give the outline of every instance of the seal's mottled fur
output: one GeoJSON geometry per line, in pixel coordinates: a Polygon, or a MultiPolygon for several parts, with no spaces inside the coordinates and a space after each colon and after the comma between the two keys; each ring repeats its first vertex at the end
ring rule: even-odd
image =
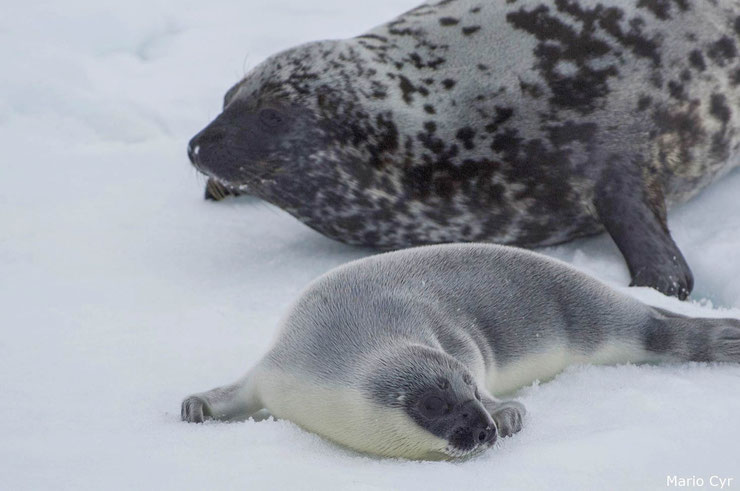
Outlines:
{"type": "Polygon", "coordinates": [[[666,227],[666,205],[686,200],[738,162],[740,89],[740,3],[736,0],[514,0],[508,1],[448,0],[429,2],[357,38],[312,43],[277,54],[254,69],[227,93],[223,113],[190,143],[192,162],[211,178],[211,195],[247,191],[280,207],[318,231],[344,242],[387,248],[456,241],[486,241],[530,247],[550,245],[607,229],[625,256],[635,284],[653,286],[666,293],[685,297],[692,288],[692,275],[666,227]]]}

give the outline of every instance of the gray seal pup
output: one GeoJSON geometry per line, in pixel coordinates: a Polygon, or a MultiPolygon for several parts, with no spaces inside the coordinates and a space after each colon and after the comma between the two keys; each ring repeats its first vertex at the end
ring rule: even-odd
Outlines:
{"type": "Polygon", "coordinates": [[[519,0],[513,1],[447,0],[428,3],[353,39],[315,42],[279,53],[257,66],[225,95],[223,113],[191,140],[188,150],[192,163],[210,178],[207,195],[217,198],[246,191],[279,207],[321,233],[341,241],[387,249],[446,242],[490,242],[528,247],[547,246],[607,230],[626,259],[634,285],[653,287],[666,294],[686,298],[694,286],[692,273],[666,227],[666,207],[687,200],[740,162],[740,55],[740,3],[736,0],[519,0]]]}
{"type": "Polygon", "coordinates": [[[287,313],[274,344],[267,354],[239,382],[186,398],[180,407],[183,421],[246,419],[264,410],[347,447],[374,455],[414,459],[448,459],[466,457],[487,449],[499,438],[516,434],[521,428],[525,409],[516,401],[503,402],[495,398],[537,380],[549,379],[570,364],[607,364],[676,361],[717,361],[740,362],[740,319],[692,319],[648,306],[615,291],[563,263],[530,251],[489,244],[457,244],[420,247],[369,257],[334,269],[311,284],[287,313]]]}

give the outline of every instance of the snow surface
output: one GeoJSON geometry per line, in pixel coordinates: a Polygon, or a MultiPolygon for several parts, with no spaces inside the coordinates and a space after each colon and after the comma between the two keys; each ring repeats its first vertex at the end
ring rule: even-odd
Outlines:
{"type": "MultiPolygon", "coordinates": [[[[266,350],[284,309],[311,279],[340,263],[372,253],[327,240],[280,211],[248,198],[215,204],[202,201],[203,182],[185,158],[186,141],[219,112],[222,95],[247,70],[273,52],[308,40],[355,35],[413,6],[419,0],[302,0],[133,1],[3,1],[0,21],[0,306],[3,327],[0,342],[0,489],[380,489],[663,489],[668,475],[735,478],[734,487],[740,487],[740,367],[707,365],[576,367],[548,382],[523,389],[518,395],[530,411],[524,431],[485,454],[464,463],[423,463],[376,459],[344,450],[287,422],[188,425],[178,421],[182,396],[235,380],[266,350]]],[[[671,228],[695,273],[697,286],[691,303],[682,303],[646,289],[627,289],[628,275],[622,258],[608,237],[603,236],[545,250],[649,303],[696,316],[740,316],[740,172],[735,172],[669,216],[671,228]]]]}

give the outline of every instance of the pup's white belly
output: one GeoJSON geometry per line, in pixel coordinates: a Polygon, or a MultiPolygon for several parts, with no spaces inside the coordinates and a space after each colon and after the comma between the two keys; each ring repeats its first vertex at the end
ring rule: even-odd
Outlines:
{"type": "Polygon", "coordinates": [[[334,387],[319,384],[313,379],[297,377],[281,371],[268,371],[261,374],[259,389],[260,398],[270,413],[280,419],[290,420],[306,429],[341,444],[360,451],[382,455],[415,459],[426,458],[433,452],[442,452],[448,443],[424,430],[414,422],[400,409],[382,407],[363,396],[359,389],[348,387],[334,387]]]}
{"type": "Polygon", "coordinates": [[[501,367],[494,365],[487,371],[486,380],[488,390],[495,395],[505,394],[527,385],[537,380],[544,381],[552,378],[570,365],[585,364],[599,364],[606,365],[628,363],[636,363],[649,361],[649,356],[641,345],[624,342],[608,341],[600,346],[597,350],[589,353],[573,350],[565,344],[554,345],[541,352],[526,355],[501,367]]]}

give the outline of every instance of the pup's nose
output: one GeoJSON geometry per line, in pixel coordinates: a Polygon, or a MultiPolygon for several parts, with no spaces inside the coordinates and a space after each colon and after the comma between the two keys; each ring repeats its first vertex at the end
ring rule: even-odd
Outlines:
{"type": "Polygon", "coordinates": [[[495,440],[497,432],[495,425],[491,425],[484,428],[478,430],[476,439],[479,444],[485,444],[495,440]]]}
{"type": "Polygon", "coordinates": [[[493,441],[497,437],[497,432],[495,424],[490,416],[481,403],[477,401],[471,401],[464,405],[461,412],[461,416],[466,425],[471,428],[473,437],[477,443],[481,444],[493,441]]]}

